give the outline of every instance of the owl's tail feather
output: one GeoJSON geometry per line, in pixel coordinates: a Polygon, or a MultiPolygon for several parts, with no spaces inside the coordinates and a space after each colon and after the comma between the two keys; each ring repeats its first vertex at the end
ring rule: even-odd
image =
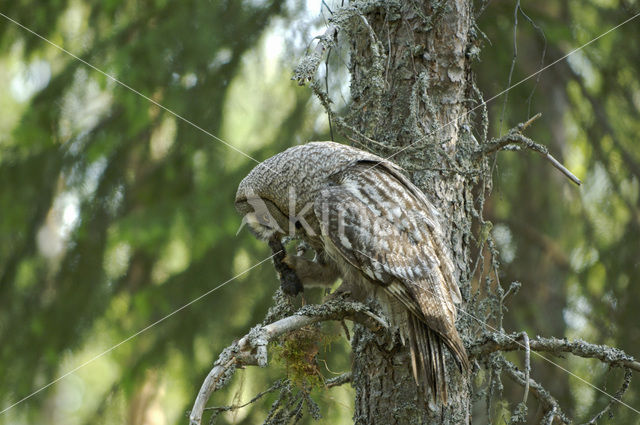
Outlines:
{"type": "Polygon", "coordinates": [[[446,405],[447,403],[447,392],[445,374],[445,365],[441,339],[435,332],[430,329],[421,321],[413,315],[409,313],[409,330],[408,335],[411,357],[413,374],[417,385],[421,387],[422,391],[426,397],[430,393],[434,402],[439,399],[446,405]]]}
{"type": "Polygon", "coordinates": [[[416,383],[421,389],[425,397],[430,393],[434,404],[439,400],[446,406],[448,397],[445,371],[444,344],[450,349],[461,371],[469,367],[467,356],[459,336],[455,342],[431,329],[422,321],[413,314],[409,314],[408,325],[409,329],[408,336],[413,374],[416,383]]]}

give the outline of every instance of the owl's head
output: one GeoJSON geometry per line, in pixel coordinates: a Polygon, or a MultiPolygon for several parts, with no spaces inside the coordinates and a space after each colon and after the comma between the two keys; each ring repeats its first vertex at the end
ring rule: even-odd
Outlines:
{"type": "Polygon", "coordinates": [[[235,201],[236,208],[243,217],[243,225],[247,224],[253,233],[259,238],[265,240],[286,236],[313,238],[319,234],[319,226],[313,212],[314,201],[318,193],[327,183],[327,177],[363,156],[377,158],[358,150],[332,142],[312,142],[304,145],[292,147],[266,160],[258,165],[243,179],[238,188],[235,201]]]}
{"type": "Polygon", "coordinates": [[[248,184],[245,183],[246,177],[241,184],[236,195],[235,205],[236,209],[242,216],[242,223],[241,228],[246,224],[252,232],[260,239],[265,240],[269,240],[276,237],[283,238],[289,229],[289,219],[285,210],[283,212],[276,202],[261,194],[248,184]]]}
{"type": "Polygon", "coordinates": [[[275,238],[281,238],[290,233],[289,196],[295,197],[296,193],[290,193],[297,187],[287,176],[292,175],[288,161],[281,161],[282,153],[257,165],[241,182],[236,193],[235,207],[242,217],[242,226],[246,224],[249,228],[259,239],[268,240],[275,238]]]}

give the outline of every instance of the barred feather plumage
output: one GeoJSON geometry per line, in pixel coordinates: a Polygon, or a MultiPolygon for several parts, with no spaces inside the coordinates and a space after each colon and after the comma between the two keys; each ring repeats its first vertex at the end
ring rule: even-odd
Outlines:
{"type": "MultiPolygon", "coordinates": [[[[469,368],[467,354],[455,326],[456,312],[455,304],[462,301],[437,211],[422,192],[409,181],[393,163],[363,151],[331,142],[316,142],[288,149],[257,166],[240,184],[236,201],[237,208],[245,217],[255,214],[248,199],[250,192],[264,200],[265,206],[281,229],[290,229],[289,220],[305,223],[297,227],[295,236],[309,243],[316,252],[320,262],[366,293],[377,294],[393,325],[399,329],[402,339],[409,347],[414,378],[424,392],[445,403],[447,399],[444,346],[448,348],[462,371],[469,368]],[[298,211],[306,205],[312,205],[302,218],[298,211]],[[290,200],[291,196],[295,196],[295,207],[290,200]]],[[[283,237],[267,222],[255,218],[246,222],[262,237],[283,237]]],[[[309,275],[302,267],[313,267],[302,259],[291,259],[300,275],[309,275]]]]}

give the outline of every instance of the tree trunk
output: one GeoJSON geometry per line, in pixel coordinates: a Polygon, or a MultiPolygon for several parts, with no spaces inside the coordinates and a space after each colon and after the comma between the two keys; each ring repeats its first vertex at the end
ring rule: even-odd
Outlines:
{"type": "MultiPolygon", "coordinates": [[[[467,0],[387,3],[356,2],[351,5],[357,12],[349,21],[347,31],[351,46],[350,64],[352,101],[345,121],[357,140],[368,149],[392,160],[410,172],[412,180],[423,190],[442,214],[442,221],[450,236],[449,243],[462,287],[463,297],[467,298],[470,273],[469,236],[474,208],[469,175],[453,171],[471,167],[471,152],[475,142],[468,129],[468,101],[473,97],[473,83],[468,52],[472,22],[471,3],[467,0]]],[[[411,373],[408,349],[398,343],[392,346],[378,340],[366,329],[358,327],[353,336],[353,385],[356,390],[355,424],[422,424],[426,423],[463,424],[470,422],[469,376],[461,376],[452,358],[448,356],[448,376],[449,402],[447,406],[430,409],[416,395],[416,386],[411,373]]],[[[466,329],[460,328],[462,336],[466,329]]]]}

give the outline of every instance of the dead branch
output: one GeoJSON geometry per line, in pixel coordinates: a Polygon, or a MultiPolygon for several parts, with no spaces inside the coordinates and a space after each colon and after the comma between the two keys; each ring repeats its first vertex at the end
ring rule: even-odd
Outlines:
{"type": "Polygon", "coordinates": [[[288,384],[287,379],[282,379],[275,382],[272,386],[265,390],[259,393],[246,403],[241,404],[237,404],[226,406],[214,407],[210,407],[203,409],[206,411],[211,411],[217,413],[238,410],[248,406],[252,404],[266,395],[271,393],[282,388],[283,386],[288,384]]]}
{"type": "Polygon", "coordinates": [[[613,398],[611,398],[605,407],[588,422],[583,425],[595,425],[600,418],[609,411],[616,401],[621,399],[621,398],[627,390],[630,384],[632,374],[631,369],[625,368],[625,376],[620,388],[615,394],[613,398]]]}
{"type": "Polygon", "coordinates": [[[577,185],[581,185],[581,181],[550,154],[546,146],[537,143],[522,134],[522,131],[527,128],[530,124],[542,115],[539,113],[527,121],[518,125],[510,130],[506,135],[497,139],[493,139],[481,147],[477,152],[478,155],[484,155],[502,150],[517,149],[522,147],[539,153],[556,168],[577,185]]]}
{"type": "Polygon", "coordinates": [[[522,335],[525,347],[525,376],[526,384],[524,390],[523,400],[522,403],[526,404],[530,387],[529,383],[530,379],[531,364],[530,363],[530,343],[529,338],[527,333],[523,331],[522,335]]]}
{"type": "MultiPolygon", "coordinates": [[[[537,338],[529,340],[529,346],[531,350],[541,352],[546,352],[557,355],[561,353],[570,353],[578,357],[599,359],[602,362],[614,367],[619,367],[628,368],[640,373],[640,362],[636,361],[633,357],[618,349],[602,345],[591,344],[581,340],[570,341],[566,339],[535,337],[537,338]]],[[[508,351],[523,350],[525,346],[517,340],[521,337],[521,334],[489,334],[469,347],[469,355],[476,357],[480,357],[498,351],[508,351]]]]}
{"type": "Polygon", "coordinates": [[[319,66],[323,56],[324,52],[334,46],[338,35],[338,27],[335,25],[329,25],[324,34],[317,37],[318,42],[313,52],[305,56],[296,68],[292,79],[298,82],[299,85],[303,85],[307,82],[313,80],[313,76],[319,66]]]}
{"type": "Polygon", "coordinates": [[[327,380],[326,383],[327,388],[331,388],[343,385],[343,384],[351,382],[352,378],[352,372],[347,372],[335,377],[327,380]]]}
{"type": "Polygon", "coordinates": [[[306,54],[295,69],[292,79],[298,82],[299,85],[303,85],[310,81],[313,81],[315,73],[319,66],[325,52],[332,48],[336,43],[339,31],[345,28],[350,20],[354,18],[361,19],[368,12],[381,7],[388,9],[400,9],[400,5],[396,1],[382,0],[378,0],[360,4],[348,5],[335,10],[329,19],[329,23],[326,30],[322,35],[317,37],[318,42],[312,53],[306,54]]]}
{"type": "Polygon", "coordinates": [[[569,420],[562,411],[557,401],[548,392],[544,387],[531,378],[526,379],[525,373],[517,369],[515,365],[505,359],[501,356],[497,356],[497,360],[500,364],[502,370],[506,372],[509,377],[516,383],[526,388],[533,394],[540,403],[544,413],[543,419],[541,423],[551,425],[555,417],[563,423],[570,424],[569,420]]]}
{"type": "MultiPolygon", "coordinates": [[[[335,298],[319,305],[308,305],[303,307],[294,314],[266,325],[257,325],[246,335],[226,348],[220,355],[202,385],[189,416],[191,425],[200,425],[205,406],[212,394],[226,385],[229,381],[238,367],[253,365],[263,367],[267,365],[267,346],[269,342],[291,331],[322,321],[350,319],[362,324],[375,331],[389,327],[386,321],[375,314],[365,305],[358,302],[348,301],[342,298],[335,298]]],[[[340,385],[346,381],[347,376],[341,376],[344,382],[334,382],[332,386],[340,385]]]]}

